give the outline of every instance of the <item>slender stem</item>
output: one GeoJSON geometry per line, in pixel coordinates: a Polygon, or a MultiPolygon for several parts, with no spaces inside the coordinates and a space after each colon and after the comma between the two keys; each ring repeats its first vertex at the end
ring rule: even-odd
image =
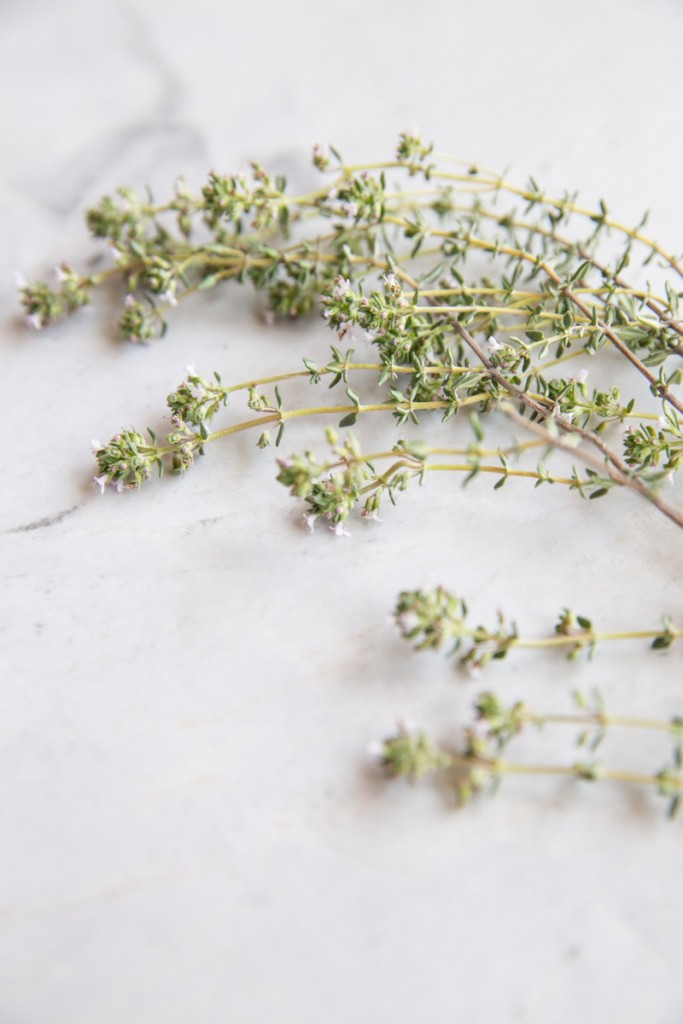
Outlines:
{"type": "MultiPolygon", "coordinates": [[[[581,779],[586,779],[585,770],[579,765],[566,766],[535,764],[524,764],[501,760],[488,761],[484,759],[481,763],[492,768],[495,774],[557,775],[575,777],[581,779]]],[[[661,780],[655,775],[617,770],[596,766],[594,778],[647,786],[660,786],[661,780]]],[[[683,777],[672,777],[667,780],[667,785],[674,786],[679,789],[683,789],[683,777]]],[[[472,759],[460,758],[454,760],[462,764],[472,763],[472,759]]]]}
{"type": "Polygon", "coordinates": [[[671,732],[677,732],[681,726],[676,722],[635,717],[606,715],[599,712],[594,714],[529,714],[525,719],[532,724],[542,726],[546,724],[566,724],[584,726],[629,728],[671,732]]]}
{"type": "MultiPolygon", "coordinates": [[[[605,212],[601,214],[581,206],[567,196],[560,199],[548,197],[541,193],[531,191],[511,184],[504,177],[497,175],[492,171],[477,168],[477,175],[470,176],[470,181],[474,182],[481,180],[484,190],[489,191],[494,183],[496,188],[522,198],[528,202],[538,202],[562,212],[567,211],[581,215],[593,221],[597,217],[607,226],[642,244],[660,257],[683,278],[683,268],[675,258],[654,240],[645,235],[639,228],[631,228],[611,217],[605,212]],[[490,178],[479,177],[482,173],[490,178]]],[[[436,171],[432,177],[442,177],[447,179],[451,176],[436,171]]],[[[452,159],[441,152],[435,155],[442,159],[449,160],[452,159]]]]}
{"type": "MultiPolygon", "coordinates": [[[[268,407],[264,409],[264,415],[212,432],[203,441],[203,445],[245,430],[254,429],[276,423],[280,424],[289,420],[308,416],[349,414],[354,413],[360,415],[377,412],[393,412],[405,410],[413,411],[446,409],[451,404],[444,401],[414,402],[407,400],[405,402],[350,405],[334,405],[287,410],[268,407]]],[[[465,406],[480,404],[489,400],[489,396],[483,395],[465,396],[458,404],[465,406]]],[[[178,447],[174,444],[153,449],[157,456],[172,454],[178,447]]]]}
{"type": "MultiPolygon", "coordinates": [[[[619,468],[619,460],[611,466],[602,463],[590,453],[577,447],[570,447],[562,437],[553,435],[541,425],[519,415],[514,407],[509,403],[500,403],[499,408],[509,419],[530,431],[538,437],[546,439],[549,443],[573,453],[584,462],[599,473],[605,472],[618,484],[632,488],[652,503],[660,511],[677,525],[683,528],[683,513],[664,502],[655,491],[644,483],[640,478],[629,473],[627,465],[623,464],[623,469],[619,468]]],[[[553,420],[559,430],[566,430],[561,416],[553,420]]],[[[583,433],[580,428],[576,428],[579,434],[583,433]]]]}
{"type": "Polygon", "coordinates": [[[427,471],[462,471],[491,473],[507,477],[515,477],[535,479],[550,483],[557,483],[576,487],[590,483],[589,479],[579,480],[570,478],[550,476],[543,476],[536,471],[512,469],[508,467],[498,466],[463,464],[434,464],[428,463],[423,467],[427,471]]]}
{"type": "MultiPolygon", "coordinates": [[[[578,634],[558,635],[551,637],[527,640],[520,638],[513,638],[510,645],[520,648],[545,648],[582,645],[586,646],[599,642],[627,639],[653,639],[662,635],[662,630],[651,630],[628,631],[601,633],[590,630],[578,634]]],[[[683,637],[683,630],[670,630],[666,633],[675,638],[683,637]]]]}

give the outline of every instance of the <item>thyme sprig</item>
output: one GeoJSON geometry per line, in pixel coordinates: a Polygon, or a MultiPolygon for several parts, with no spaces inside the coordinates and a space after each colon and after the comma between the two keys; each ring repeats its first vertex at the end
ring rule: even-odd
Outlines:
{"type": "Polygon", "coordinates": [[[253,428],[260,431],[258,444],[262,449],[271,443],[270,429],[276,429],[275,444],[280,445],[287,422],[308,417],[340,417],[340,425],[347,428],[369,414],[390,413],[399,425],[420,423],[420,415],[439,412],[444,420],[469,409],[489,410],[492,404],[527,430],[540,435],[537,441],[513,444],[506,449],[483,449],[484,431],[478,415],[468,418],[475,435],[475,443],[459,447],[433,446],[421,441],[400,442],[390,450],[364,455],[357,440],[349,438],[341,449],[332,427],[326,433],[335,458],[320,462],[308,453],[278,460],[278,480],[310,505],[308,516],[330,518],[338,533],[361,497],[367,495],[362,514],[377,519],[381,494],[386,493],[391,501],[415,477],[422,483],[427,472],[461,472],[466,484],[480,473],[496,475],[495,490],[514,477],[533,479],[535,485],[564,484],[584,497],[600,497],[617,485],[634,488],[676,522],[683,520],[659,495],[661,481],[674,471],[671,457],[662,470],[649,464],[636,475],[596,435],[565,420],[571,438],[564,442],[556,429],[567,408],[585,423],[595,416],[605,423],[612,418],[621,422],[635,415],[632,406],[620,407],[616,391],[588,393],[581,382],[555,380],[545,387],[539,377],[539,393],[525,392],[548,418],[548,429],[521,417],[501,397],[484,370],[451,362],[425,366],[354,362],[351,349],[344,354],[333,346],[331,361],[322,367],[304,358],[305,369],[225,386],[217,372],[208,380],[189,365],[187,377],[166,399],[174,427],[162,445],[150,429],[148,441],[137,429],[123,429],[107,444],[94,443],[98,470],[95,478],[103,490],[109,483],[120,490],[140,487],[157,467],[160,475],[166,460],[175,472],[185,473],[210,443],[253,428]],[[287,407],[279,385],[304,376],[316,387],[327,377],[332,388],[344,383],[348,403],[287,407]],[[237,392],[247,392],[247,407],[258,415],[212,432],[208,424],[237,392]],[[389,385],[381,402],[365,402],[348,382],[351,374],[377,377],[389,385]],[[569,475],[552,473],[546,463],[549,452],[563,446],[589,467],[582,473],[574,467],[569,475]],[[534,466],[513,467],[509,458],[540,447],[545,450],[534,466]],[[611,456],[605,463],[574,443],[585,438],[611,456]],[[328,502],[319,508],[313,499],[325,489],[338,498],[334,515],[328,502]],[[377,472],[373,464],[397,453],[400,457],[388,471],[377,472]],[[412,387],[401,390],[390,379],[404,377],[412,381],[412,387]],[[432,460],[439,454],[453,457],[450,462],[432,460]],[[308,484],[304,488],[302,473],[306,464],[308,484]]]}
{"type": "Polygon", "coordinates": [[[682,759],[683,719],[677,717],[664,721],[607,714],[602,696],[597,691],[589,698],[579,692],[574,694],[576,709],[573,713],[543,713],[533,710],[521,701],[506,705],[494,692],[481,692],[474,702],[472,723],[464,728],[460,745],[439,745],[424,732],[400,722],[395,732],[371,747],[371,754],[379,763],[388,777],[417,781],[429,775],[444,774],[449,778],[459,805],[465,805],[481,792],[495,793],[504,777],[512,775],[525,775],[572,778],[583,781],[613,781],[623,784],[650,787],[667,800],[667,815],[674,818],[680,806],[683,778],[682,759]],[[656,771],[638,771],[610,766],[599,761],[594,754],[610,729],[624,728],[667,733],[673,744],[671,757],[656,771]],[[506,758],[503,754],[514,739],[529,728],[546,730],[567,725],[579,727],[576,746],[586,749],[589,756],[563,763],[537,763],[506,758]]]}
{"type": "Polygon", "coordinates": [[[496,626],[471,625],[468,603],[463,598],[441,586],[430,589],[407,590],[400,593],[394,611],[394,616],[402,636],[418,650],[446,650],[449,657],[458,654],[459,664],[478,671],[493,661],[505,659],[513,649],[556,649],[566,653],[568,660],[575,660],[583,654],[593,658],[598,644],[610,641],[637,640],[650,640],[652,650],[664,650],[683,637],[683,628],[676,628],[670,614],[663,615],[660,629],[604,631],[597,630],[589,618],[566,608],[561,611],[551,635],[535,638],[520,635],[516,624],[499,611],[496,626]]]}

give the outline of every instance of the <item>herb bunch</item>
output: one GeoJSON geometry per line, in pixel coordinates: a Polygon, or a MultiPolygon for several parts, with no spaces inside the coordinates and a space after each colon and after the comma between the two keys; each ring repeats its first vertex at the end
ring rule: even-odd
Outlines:
{"type": "MultiPolygon", "coordinates": [[[[124,279],[128,293],[119,323],[123,338],[140,343],[165,332],[170,310],[190,294],[237,280],[265,294],[267,315],[297,318],[318,306],[339,341],[321,361],[302,353],[304,370],[227,386],[191,371],[167,401],[174,423],[165,444],[128,429],[97,449],[98,482],[122,488],[137,487],[166,460],[176,472],[186,472],[209,442],[239,430],[259,429],[259,446],[266,447],[272,429],[279,445],[288,419],[317,415],[338,416],[345,427],[369,413],[388,412],[400,424],[414,424],[435,411],[444,419],[475,409],[477,442],[483,440],[482,414],[499,412],[540,440],[532,449],[570,448],[586,470],[572,472],[570,486],[586,497],[599,498],[618,485],[635,490],[681,526],[683,516],[663,499],[662,486],[672,481],[683,457],[683,399],[680,392],[683,327],[679,318],[681,264],[644,233],[644,222],[630,229],[612,218],[604,202],[591,213],[570,194],[549,198],[533,179],[520,188],[488,170],[439,157],[416,136],[403,134],[394,159],[378,165],[347,165],[335,150],[315,149],[314,162],[327,179],[325,185],[304,195],[289,196],[285,180],[254,164],[248,174],[222,176],[214,172],[196,196],[180,181],[171,200],[158,205],[126,188],[86,212],[91,233],[109,242],[114,266],[96,275],[82,276],[65,263],[59,269],[60,288],[21,284],[21,298],[31,325],[41,328],[89,302],[93,290],[114,276],[124,279]],[[314,386],[344,387],[344,401],[289,409],[278,386],[305,373],[314,386]],[[242,390],[257,417],[211,433],[208,426],[233,392],[242,390]],[[623,276],[637,253],[642,264],[663,263],[674,283],[631,285],[623,276]],[[601,244],[610,249],[621,238],[616,257],[602,256],[601,244]],[[609,383],[589,386],[587,378],[603,375],[609,383]],[[630,371],[625,394],[619,363],[630,371]]],[[[465,473],[496,472],[499,487],[514,474],[505,451],[486,463],[471,449],[465,473]]],[[[529,472],[537,484],[554,482],[543,458],[529,472]]],[[[349,473],[341,521],[355,504],[349,473]]]]}
{"type": "MultiPolygon", "coordinates": [[[[414,483],[422,484],[435,472],[459,472],[464,482],[490,475],[497,490],[515,477],[531,481],[535,488],[563,486],[592,501],[622,486],[643,497],[675,524],[683,527],[683,512],[664,497],[683,461],[683,319],[683,262],[647,234],[645,217],[633,228],[615,218],[604,201],[589,210],[570,191],[552,197],[532,178],[521,186],[490,170],[444,156],[414,134],[403,133],[393,157],[379,164],[348,165],[334,148],[314,147],[313,161],[323,183],[304,194],[290,194],[285,179],[254,162],[244,174],[211,174],[196,194],[181,179],[165,203],[124,187],[85,213],[89,231],[108,244],[113,264],[101,273],[82,275],[66,262],[58,266],[56,284],[18,282],[28,324],[39,331],[85,306],[99,287],[119,278],[127,291],[118,322],[121,338],[138,345],[164,336],[174,307],[195,293],[242,283],[262,295],[266,320],[295,319],[318,310],[336,339],[326,352],[304,353],[290,372],[225,383],[218,372],[204,376],[192,366],[165,402],[172,426],[162,442],[151,429],[122,428],[108,443],[93,442],[100,488],[137,489],[156,472],[186,473],[213,442],[254,429],[259,449],[280,444],[290,420],[326,417],[326,456],[308,450],[277,458],[277,480],[304,504],[307,525],[322,522],[342,536],[355,509],[369,521],[414,483]],[[413,434],[379,450],[354,432],[382,413],[413,434]],[[434,415],[453,425],[453,444],[434,443],[427,430],[434,415]],[[304,406],[288,397],[288,384],[307,379],[316,397],[304,406]],[[506,444],[486,442],[488,418],[511,427],[506,444]],[[249,414],[213,428],[241,395],[249,414]],[[549,466],[555,451],[570,457],[568,470],[549,466]]],[[[607,726],[634,725],[583,702],[574,716],[536,715],[520,703],[505,708],[493,694],[480,695],[462,751],[441,750],[424,734],[401,729],[381,746],[381,760],[390,774],[415,778],[432,771],[456,772],[461,800],[512,772],[563,773],[584,779],[615,778],[654,785],[677,808],[680,785],[680,726],[638,721],[638,726],[669,729],[675,742],[673,760],[652,775],[615,771],[587,761],[558,766],[521,766],[502,758],[503,749],[523,728],[570,721],[603,734],[607,726]]],[[[421,648],[451,645],[466,665],[477,670],[521,647],[562,648],[573,658],[625,633],[599,633],[587,619],[564,610],[551,637],[527,641],[502,616],[494,627],[470,626],[466,602],[442,589],[400,594],[396,614],[402,633],[421,648]]],[[[630,635],[650,638],[654,649],[668,647],[682,635],[667,616],[660,629],[630,635]]]]}

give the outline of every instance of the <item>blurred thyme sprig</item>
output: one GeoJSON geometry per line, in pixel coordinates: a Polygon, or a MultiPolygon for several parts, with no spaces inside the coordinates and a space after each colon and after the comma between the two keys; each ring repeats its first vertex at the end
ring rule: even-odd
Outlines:
{"type": "Polygon", "coordinates": [[[560,613],[552,635],[536,638],[521,636],[515,621],[508,621],[500,611],[495,626],[471,625],[469,609],[465,600],[440,585],[432,589],[407,590],[400,593],[394,611],[394,616],[402,636],[414,645],[416,650],[445,650],[449,656],[459,654],[459,664],[478,671],[493,661],[501,661],[514,649],[560,649],[571,661],[584,654],[592,658],[598,644],[609,641],[649,639],[653,650],[664,650],[683,637],[683,629],[675,627],[671,615],[663,615],[661,628],[632,631],[597,631],[591,620],[566,608],[560,613]]]}
{"type": "Polygon", "coordinates": [[[593,782],[604,780],[653,788],[667,800],[667,815],[672,818],[679,809],[683,782],[682,757],[683,719],[675,717],[667,721],[607,715],[601,696],[596,692],[591,701],[579,693],[575,694],[577,709],[573,714],[538,713],[521,702],[506,705],[491,691],[479,695],[474,704],[474,722],[463,729],[462,743],[454,749],[437,744],[427,734],[400,723],[395,733],[371,746],[371,754],[390,778],[406,778],[413,782],[438,773],[449,775],[459,805],[465,805],[480,792],[495,793],[504,776],[515,775],[563,776],[593,782]],[[593,755],[609,730],[620,727],[667,732],[673,743],[672,757],[653,773],[611,767],[596,760],[593,755]],[[508,759],[501,756],[513,740],[529,727],[546,730],[561,725],[578,725],[577,746],[589,749],[590,758],[563,763],[533,763],[508,759]]]}

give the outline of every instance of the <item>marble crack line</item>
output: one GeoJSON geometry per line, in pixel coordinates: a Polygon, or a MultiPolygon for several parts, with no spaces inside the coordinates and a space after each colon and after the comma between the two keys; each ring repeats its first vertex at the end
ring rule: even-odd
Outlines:
{"type": "Polygon", "coordinates": [[[77,504],[69,508],[52,515],[15,527],[2,531],[6,534],[14,534],[33,531],[50,527],[57,524],[78,510],[81,506],[77,504]]]}

